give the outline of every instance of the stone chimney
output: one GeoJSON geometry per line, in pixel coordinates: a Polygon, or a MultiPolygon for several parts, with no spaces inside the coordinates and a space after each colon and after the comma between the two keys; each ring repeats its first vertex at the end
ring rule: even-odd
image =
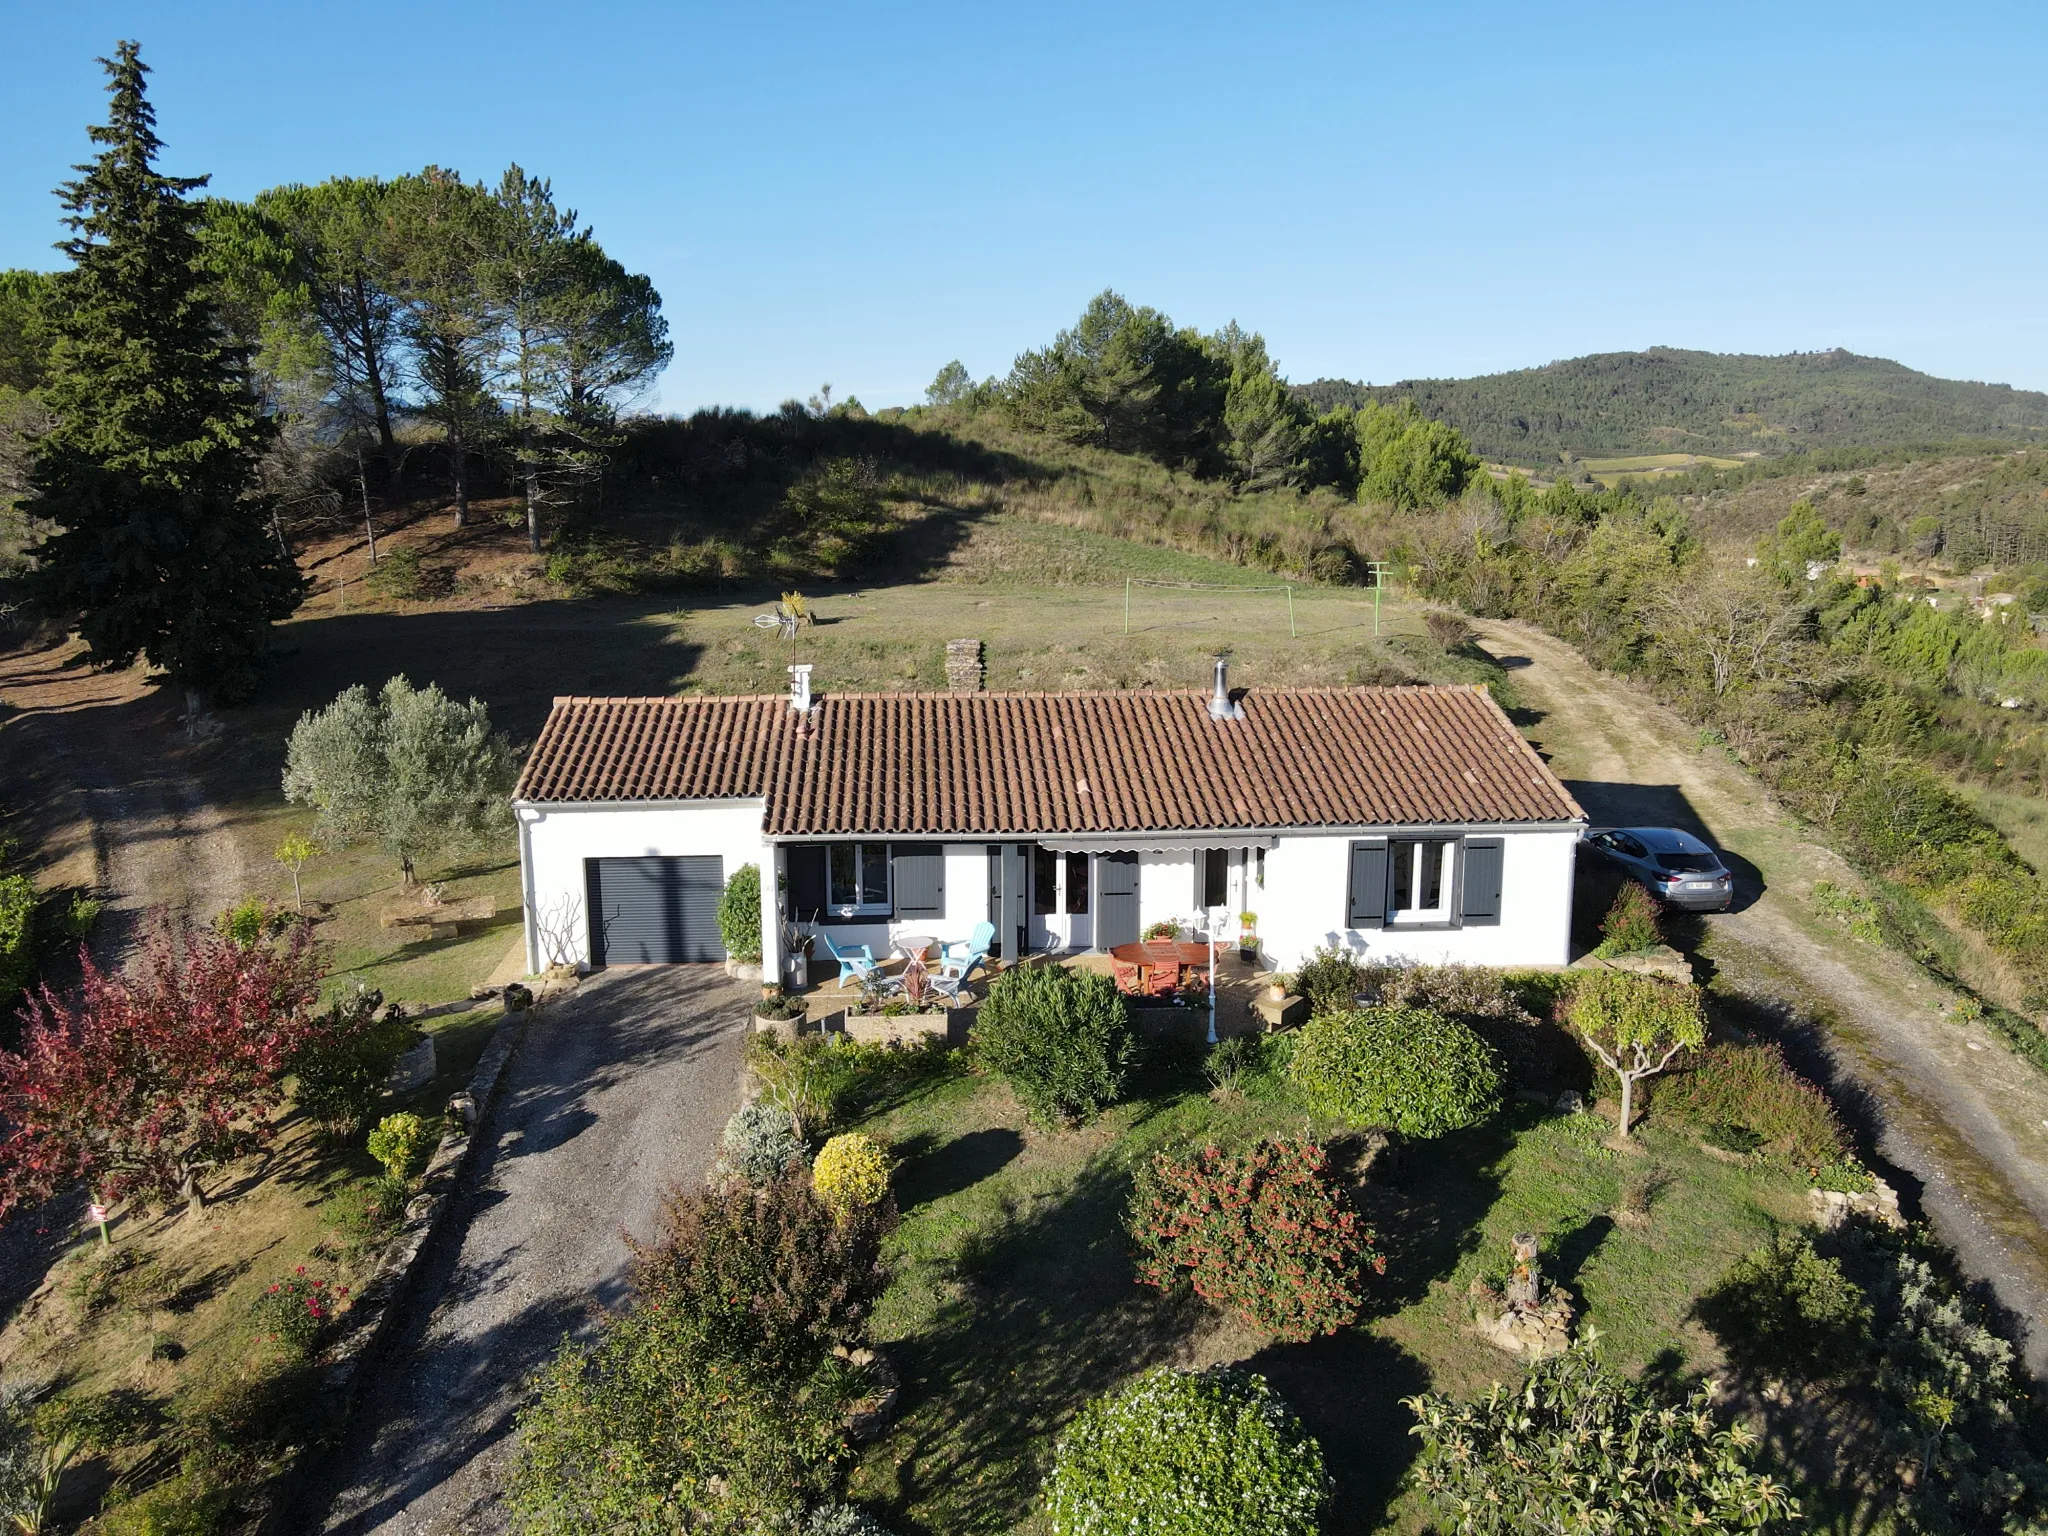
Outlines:
{"type": "Polygon", "coordinates": [[[946,671],[948,691],[955,693],[977,693],[984,690],[985,682],[985,670],[982,641],[972,638],[961,638],[948,641],[946,648],[946,671]]]}

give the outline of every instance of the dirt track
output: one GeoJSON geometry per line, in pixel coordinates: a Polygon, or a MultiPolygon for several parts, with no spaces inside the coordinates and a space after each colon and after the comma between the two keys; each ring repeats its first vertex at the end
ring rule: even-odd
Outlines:
{"type": "MultiPolygon", "coordinates": [[[[1843,1085],[1864,1095],[1880,1154],[1970,1274],[1986,1283],[2023,1320],[2048,1316],[2048,1081],[1986,1030],[1950,1023],[1939,1011],[1949,994],[1904,958],[1859,941],[1815,916],[1808,898],[1818,878],[1855,887],[1856,876],[1837,855],[1811,840],[1755,780],[1718,748],[1701,748],[1694,729],[1631,685],[1597,671],[1565,643],[1524,625],[1490,620],[1478,626],[1482,644],[1508,666],[1525,701],[1542,715],[1529,732],[1596,823],[1688,826],[1748,862],[1735,912],[1710,919],[1704,956],[1747,986],[1775,994],[1824,1022],[1823,1050],[1843,1085]]],[[[2036,1375],[2048,1376],[2048,1328],[2033,1328],[2026,1355],[2036,1375]]]]}

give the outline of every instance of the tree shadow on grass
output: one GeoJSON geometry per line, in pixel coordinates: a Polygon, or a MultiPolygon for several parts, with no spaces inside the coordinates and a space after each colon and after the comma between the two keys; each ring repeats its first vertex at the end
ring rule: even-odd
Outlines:
{"type": "Polygon", "coordinates": [[[1202,1315],[1194,1304],[1170,1299],[1135,1283],[1122,1222],[1129,1180],[1116,1169],[1088,1168],[1061,1197],[1029,1207],[978,1243],[960,1265],[967,1272],[924,1330],[884,1346],[903,1379],[903,1413],[892,1433],[870,1450],[855,1479],[856,1494],[892,1505],[891,1526],[917,1532],[1007,1531],[1030,1511],[1054,1440],[1080,1406],[1143,1369],[1177,1358],[1202,1315]]]}
{"type": "Polygon", "coordinates": [[[1335,1486],[1322,1529],[1330,1536],[1377,1530],[1421,1446],[1408,1432],[1415,1419],[1401,1400],[1429,1389],[1425,1364],[1391,1341],[1353,1328],[1301,1345],[1272,1344],[1240,1364],[1263,1375],[1318,1440],[1335,1486]]]}
{"type": "Polygon", "coordinates": [[[1449,1277],[1477,1244],[1481,1221],[1501,1195],[1502,1182],[1498,1167],[1513,1145],[1514,1131],[1508,1116],[1497,1116],[1489,1123],[1436,1139],[1407,1145],[1391,1165],[1376,1164],[1372,1178],[1361,1193],[1360,1206],[1389,1262],[1386,1276],[1369,1288],[1368,1316],[1390,1315],[1422,1299],[1434,1283],[1449,1277]]]}
{"type": "Polygon", "coordinates": [[[958,1193],[994,1175],[1016,1158],[1025,1147],[1022,1133],[1007,1127],[989,1127],[941,1142],[927,1133],[900,1144],[897,1150],[902,1161],[893,1181],[900,1206],[907,1210],[958,1193]]]}

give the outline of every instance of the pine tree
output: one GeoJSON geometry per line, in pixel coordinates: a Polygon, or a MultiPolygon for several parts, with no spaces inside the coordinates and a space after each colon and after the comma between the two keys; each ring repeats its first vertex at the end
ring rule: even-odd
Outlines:
{"type": "Polygon", "coordinates": [[[103,152],[59,191],[72,235],[60,246],[73,264],[57,277],[50,321],[53,339],[45,398],[57,424],[39,443],[29,510],[62,530],[39,549],[40,578],[48,600],[81,615],[78,627],[93,665],[120,668],[143,656],[187,688],[226,701],[253,689],[268,649],[268,626],[292,612],[305,587],[300,574],[269,536],[270,506],[254,493],[258,457],[271,431],[249,388],[244,357],[223,340],[201,260],[201,206],[189,197],[207,178],[168,178],[153,167],[159,149],[137,44],[123,41],[106,67],[112,104],[107,124],[88,130],[103,152]]]}

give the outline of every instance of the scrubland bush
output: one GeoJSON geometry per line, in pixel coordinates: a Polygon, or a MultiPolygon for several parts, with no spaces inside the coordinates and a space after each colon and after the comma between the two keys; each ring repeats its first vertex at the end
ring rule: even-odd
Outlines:
{"type": "Polygon", "coordinates": [[[380,1100],[398,1057],[415,1042],[416,1031],[401,1007],[384,1008],[380,991],[358,987],[310,1019],[292,1059],[296,1102],[305,1113],[334,1136],[349,1137],[359,1133],[380,1100]]]}
{"type": "Polygon", "coordinates": [[[1738,1260],[1697,1303],[1697,1312],[1736,1363],[1755,1374],[1818,1381],[1835,1377],[1864,1360],[1871,1346],[1872,1311],[1862,1291],[1847,1277],[1838,1261],[1818,1254],[1808,1235],[1781,1236],[1738,1260]]]}
{"type": "Polygon", "coordinates": [[[1006,1080],[1035,1120],[1051,1128],[1085,1122],[1119,1097],[1136,1048],[1125,1003],[1109,977],[1061,966],[1040,965],[1006,971],[990,988],[971,1035],[976,1063],[1006,1080]]]}
{"type": "Polygon", "coordinates": [[[1300,1032],[1288,1068],[1291,1083],[1314,1110],[1360,1126],[1390,1128],[1412,1137],[1432,1137],[1479,1123],[1496,1113],[1500,1105],[1502,1074],[1497,1053],[1467,1025],[1424,1010],[1379,1006],[1315,1016],[1300,1032]]]}
{"type": "Polygon", "coordinates": [[[1330,1487],[1319,1445],[1259,1375],[1221,1368],[1198,1372],[1160,1368],[1084,1408],[1059,1439],[1042,1493],[1047,1524],[1054,1536],[1089,1536],[1109,1532],[1141,1532],[1148,1536],[1315,1536],[1330,1487]]]}
{"type": "Polygon", "coordinates": [[[1832,1189],[1869,1189],[1871,1177],[1858,1164],[1843,1126],[1825,1095],[1791,1069],[1777,1044],[1714,1044],[1702,1049],[1690,1069],[1670,1075],[1655,1088],[1655,1110],[1708,1134],[1730,1126],[1750,1133],[1760,1150],[1788,1161],[1832,1189]]]}
{"type": "Polygon", "coordinates": [[[1374,1251],[1374,1237],[1329,1175],[1327,1153],[1308,1139],[1275,1138],[1235,1152],[1209,1146],[1183,1159],[1160,1153],[1139,1176],[1128,1223],[1139,1252],[1139,1280],[1165,1290],[1190,1283],[1197,1294],[1292,1343],[1335,1331],[1354,1320],[1362,1303],[1361,1281],[1365,1268],[1383,1274],[1386,1261],[1374,1251]]]}

